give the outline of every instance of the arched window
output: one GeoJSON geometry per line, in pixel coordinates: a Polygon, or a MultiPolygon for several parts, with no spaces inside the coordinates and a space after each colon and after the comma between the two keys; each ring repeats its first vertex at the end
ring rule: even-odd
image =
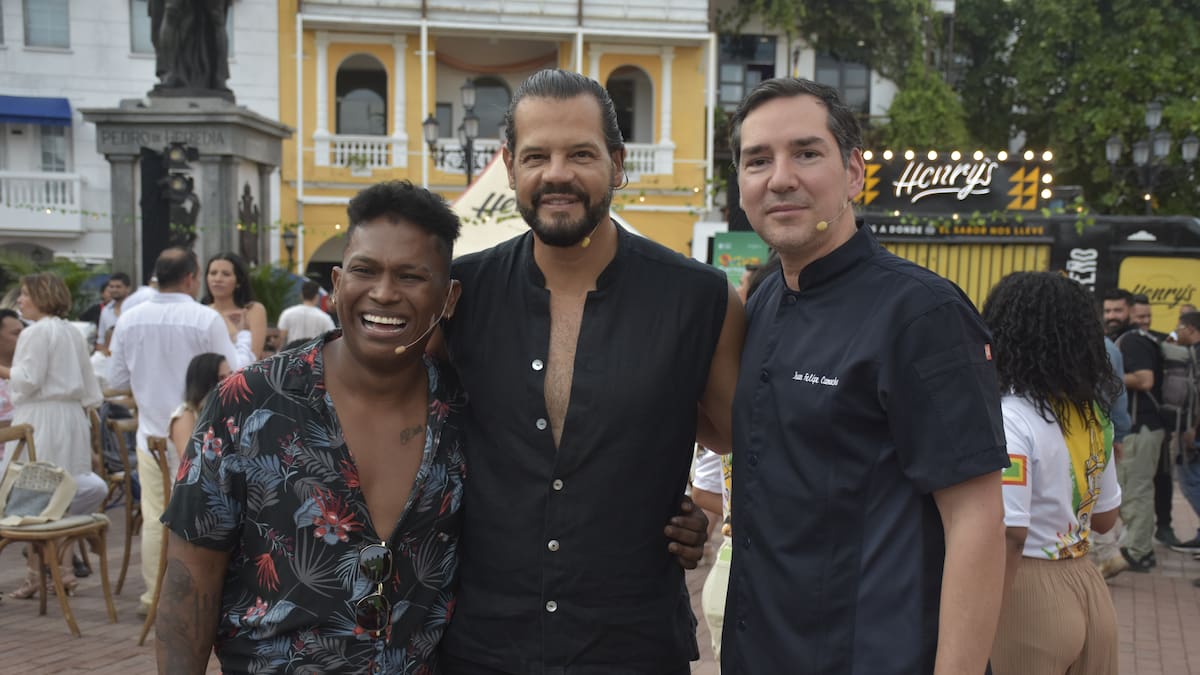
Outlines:
{"type": "Polygon", "coordinates": [[[626,143],[654,143],[654,95],[652,81],[646,73],[639,68],[631,66],[623,66],[616,69],[609,77],[606,86],[615,108],[619,127],[626,143]]]}
{"type": "Polygon", "coordinates": [[[356,54],[349,57],[339,66],[336,77],[336,133],[351,135],[387,135],[387,75],[383,66],[375,57],[365,54],[356,54]]]}
{"type": "Polygon", "coordinates": [[[484,138],[499,138],[499,130],[511,99],[511,93],[506,83],[499,78],[488,76],[481,76],[473,80],[476,90],[476,100],[474,110],[475,115],[479,118],[479,137],[484,138]]]}

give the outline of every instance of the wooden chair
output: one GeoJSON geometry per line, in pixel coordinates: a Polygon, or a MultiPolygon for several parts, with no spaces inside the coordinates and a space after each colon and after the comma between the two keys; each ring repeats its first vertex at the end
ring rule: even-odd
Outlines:
{"type": "MultiPolygon", "coordinates": [[[[150,454],[155,460],[158,470],[158,475],[154,476],[148,471],[149,467],[143,467],[142,481],[148,481],[156,478],[162,481],[164,498],[164,503],[169,503],[173,483],[169,468],[167,455],[169,451],[166,438],[150,436],[147,439],[147,448],[150,454]]],[[[159,562],[156,574],[156,580],[151,601],[141,634],[138,642],[139,646],[143,645],[150,629],[154,624],[166,569],[169,532],[164,531],[160,546],[159,562]]]]}
{"type": "Polygon", "coordinates": [[[108,420],[108,426],[116,435],[123,466],[122,475],[122,489],[126,497],[125,520],[125,534],[124,549],[121,569],[116,587],[116,593],[120,595],[126,578],[131,552],[132,538],[136,532],[141,530],[142,516],[140,500],[133,497],[132,484],[132,467],[129,462],[129,448],[127,442],[127,435],[131,433],[136,434],[137,426],[137,418],[130,419],[108,420]]]}
{"type": "MultiPolygon", "coordinates": [[[[46,569],[49,569],[62,612],[72,634],[79,638],[81,634],[70,607],[60,571],[60,551],[70,551],[72,542],[86,541],[99,558],[101,579],[110,623],[116,623],[117,617],[108,577],[106,549],[106,536],[110,521],[103,513],[90,515],[67,516],[55,521],[31,525],[15,526],[0,526],[0,553],[13,542],[23,542],[28,544],[36,558],[35,563],[38,570],[39,614],[46,615],[47,607],[46,569]]],[[[32,426],[22,424],[0,430],[0,444],[18,440],[10,461],[18,461],[22,451],[27,449],[29,462],[36,461],[32,426]]]]}

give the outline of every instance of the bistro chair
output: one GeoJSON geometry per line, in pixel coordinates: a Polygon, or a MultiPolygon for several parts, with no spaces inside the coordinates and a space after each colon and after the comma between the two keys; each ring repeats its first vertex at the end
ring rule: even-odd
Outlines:
{"type": "MultiPolygon", "coordinates": [[[[172,487],[172,481],[167,457],[168,449],[167,440],[162,437],[148,436],[147,443],[149,453],[154,459],[159,472],[153,477],[146,466],[141,479],[145,481],[156,479],[161,480],[163,486],[164,502],[169,504],[172,487]]],[[[138,642],[139,646],[143,645],[150,629],[154,624],[166,569],[169,532],[165,530],[161,538],[159,562],[156,574],[156,580],[151,601],[141,634],[138,642]]]]}
{"type": "Polygon", "coordinates": [[[132,486],[132,468],[130,464],[127,437],[132,434],[136,434],[138,422],[136,418],[131,419],[109,419],[107,425],[116,437],[123,467],[121,474],[121,488],[124,492],[126,505],[125,510],[125,533],[124,548],[121,569],[116,587],[116,593],[121,594],[126,577],[131,553],[132,536],[141,529],[142,517],[140,499],[134,497],[132,486]]]}
{"type": "MultiPolygon", "coordinates": [[[[117,617],[108,577],[106,549],[106,536],[110,521],[104,514],[69,515],[50,522],[18,526],[0,526],[0,553],[13,542],[23,542],[30,546],[38,570],[39,614],[45,615],[47,611],[47,597],[46,572],[48,568],[62,612],[72,634],[78,638],[81,634],[69,604],[60,569],[61,553],[70,551],[72,542],[87,542],[100,561],[100,575],[110,623],[116,623],[117,617]]],[[[33,428],[23,423],[0,430],[0,443],[17,442],[10,461],[17,462],[22,452],[27,450],[29,462],[37,461],[33,440],[33,428]]]]}

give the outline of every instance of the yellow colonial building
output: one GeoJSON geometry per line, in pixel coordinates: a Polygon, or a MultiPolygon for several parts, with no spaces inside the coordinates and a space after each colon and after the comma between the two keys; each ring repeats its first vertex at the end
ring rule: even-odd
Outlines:
{"type": "Polygon", "coordinates": [[[386,179],[409,179],[452,200],[466,188],[468,168],[476,177],[498,154],[504,113],[517,86],[532,73],[547,66],[574,69],[604,84],[613,98],[627,149],[629,186],[614,196],[614,209],[639,232],[687,254],[694,224],[711,205],[712,114],[716,40],[708,25],[708,1],[697,0],[279,0],[280,120],[297,131],[284,146],[280,217],[286,236],[280,249],[291,248],[298,269],[321,273],[340,259],[347,200],[366,185],[386,179]]]}

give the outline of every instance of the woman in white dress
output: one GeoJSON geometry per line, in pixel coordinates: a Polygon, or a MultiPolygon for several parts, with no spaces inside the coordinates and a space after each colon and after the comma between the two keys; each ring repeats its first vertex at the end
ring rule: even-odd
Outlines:
{"type": "MultiPolygon", "coordinates": [[[[62,280],[49,272],[22,277],[18,306],[24,319],[32,321],[21,333],[18,339],[9,376],[12,401],[14,405],[13,424],[30,424],[34,431],[34,445],[38,460],[53,463],[73,475],[78,490],[69,508],[69,514],[93,513],[100,507],[108,491],[104,480],[92,472],[90,427],[85,407],[96,406],[102,402],[102,393],[92,368],[83,335],[63,318],[71,307],[70,293],[62,280]]],[[[31,567],[25,584],[13,593],[13,597],[30,598],[36,593],[37,571],[31,567]]],[[[72,591],[76,584],[74,574],[64,573],[64,584],[72,591]]]]}

